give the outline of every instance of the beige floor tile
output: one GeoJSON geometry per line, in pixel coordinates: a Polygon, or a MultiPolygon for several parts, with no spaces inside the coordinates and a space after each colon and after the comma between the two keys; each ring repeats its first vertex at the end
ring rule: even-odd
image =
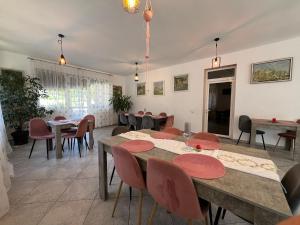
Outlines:
{"type": "Polygon", "coordinates": [[[28,181],[24,181],[20,180],[22,181],[14,181],[8,193],[9,198],[11,206],[12,205],[17,204],[21,199],[32,192],[40,183],[39,181],[30,180],[28,181]]]}
{"type": "Polygon", "coordinates": [[[28,195],[24,198],[22,199],[22,203],[46,202],[56,201],[64,192],[71,183],[71,180],[48,180],[44,181],[40,181],[42,182],[28,195]]]}
{"type": "Polygon", "coordinates": [[[92,200],[81,200],[79,201],[57,202],[48,212],[38,225],[82,225],[86,217],[92,203],[92,200]]]}
{"type": "Polygon", "coordinates": [[[85,179],[77,179],[72,182],[72,183],[63,194],[60,198],[59,201],[78,200],[93,200],[98,192],[99,182],[97,178],[89,178],[85,179]]]}
{"type": "Polygon", "coordinates": [[[113,207],[113,200],[111,200],[104,202],[101,200],[95,200],[93,203],[91,208],[85,220],[84,225],[106,225],[113,224],[114,217],[113,219],[111,216],[111,215],[113,207]]]}
{"type": "Polygon", "coordinates": [[[54,203],[36,203],[32,204],[22,204],[16,207],[11,207],[10,212],[0,219],[0,224],[3,225],[37,225],[39,221],[40,221],[47,211],[53,204],[54,203]]]}
{"type": "Polygon", "coordinates": [[[99,171],[98,164],[91,164],[89,165],[81,171],[82,172],[78,174],[78,178],[87,178],[98,177],[99,175],[99,171]]]}

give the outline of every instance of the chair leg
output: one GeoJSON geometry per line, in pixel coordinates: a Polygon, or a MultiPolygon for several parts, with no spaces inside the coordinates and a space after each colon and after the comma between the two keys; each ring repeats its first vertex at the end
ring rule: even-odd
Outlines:
{"type": "Polygon", "coordinates": [[[276,150],[278,146],[281,139],[280,135],[278,139],[278,140],[273,150],[274,152],[276,150]]]}
{"type": "Polygon", "coordinates": [[[224,220],[226,213],[226,211],[228,210],[224,209],[223,208],[222,217],[221,216],[222,220],[224,220]]]}
{"type": "Polygon", "coordinates": [[[142,223],[142,210],[143,200],[144,194],[142,189],[140,192],[140,195],[138,207],[137,223],[137,225],[141,225],[142,223]]]}
{"type": "Polygon", "coordinates": [[[87,142],[86,135],[84,135],[85,145],[86,145],[86,149],[89,149],[90,151],[90,148],[87,142]]]}
{"type": "Polygon", "coordinates": [[[109,185],[111,185],[115,171],[115,165],[111,174],[109,185]]]}
{"type": "Polygon", "coordinates": [[[81,146],[80,148],[81,143],[80,138],[77,138],[78,148],[80,157],[81,159],[81,146]]]}
{"type": "Polygon", "coordinates": [[[263,134],[260,136],[262,136],[263,146],[264,146],[264,150],[266,150],[265,142],[263,134]]]}
{"type": "Polygon", "coordinates": [[[243,133],[243,130],[240,134],[239,139],[238,137],[237,146],[239,144],[241,137],[243,133]]]}
{"type": "Polygon", "coordinates": [[[70,149],[70,141],[68,137],[67,139],[68,149],[70,149]]]}
{"type": "Polygon", "coordinates": [[[206,214],[205,219],[205,225],[206,225],[210,224],[208,222],[208,216],[206,214]]]}
{"type": "Polygon", "coordinates": [[[152,225],[153,223],[153,219],[157,210],[158,204],[159,203],[154,202],[154,204],[151,211],[150,217],[148,219],[148,225],[152,225]]]}
{"type": "Polygon", "coordinates": [[[251,133],[250,131],[248,144],[250,145],[251,141],[251,133]]]}
{"type": "Polygon", "coordinates": [[[112,213],[112,217],[114,217],[115,209],[116,211],[116,206],[117,206],[121,191],[123,183],[123,181],[121,181],[119,187],[116,198],[114,205],[113,212],[112,213]]]}
{"type": "Polygon", "coordinates": [[[212,213],[211,202],[209,205],[209,213],[210,225],[213,225],[212,213]]]}
{"type": "Polygon", "coordinates": [[[75,148],[75,139],[77,138],[73,138],[73,151],[75,148]]]}
{"type": "Polygon", "coordinates": [[[29,158],[30,160],[32,153],[32,152],[34,148],[36,140],[35,138],[33,141],[33,142],[30,153],[29,158]]]}
{"type": "Polygon", "coordinates": [[[47,160],[49,160],[49,141],[50,140],[46,139],[46,144],[47,156],[47,160]]]}
{"type": "Polygon", "coordinates": [[[295,156],[294,158],[295,155],[295,153],[296,147],[295,149],[296,145],[295,147],[296,143],[296,139],[293,139],[293,151],[292,156],[294,161],[295,156]]]}
{"type": "Polygon", "coordinates": [[[222,209],[221,207],[218,207],[217,213],[215,218],[214,225],[218,225],[219,220],[222,209]]]}
{"type": "Polygon", "coordinates": [[[132,199],[132,187],[129,186],[129,192],[130,202],[132,199]]]}

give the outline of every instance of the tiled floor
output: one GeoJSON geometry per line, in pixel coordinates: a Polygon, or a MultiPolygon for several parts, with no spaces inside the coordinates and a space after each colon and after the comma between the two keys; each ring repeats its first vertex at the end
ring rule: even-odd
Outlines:
{"type": "MultiPolygon", "coordinates": [[[[77,150],[73,151],[66,151],[62,160],[55,160],[55,151],[51,152],[50,160],[46,160],[46,144],[42,141],[37,143],[31,159],[28,159],[31,143],[25,146],[19,147],[14,147],[14,151],[9,157],[14,166],[15,171],[15,175],[9,195],[11,206],[9,213],[0,220],[0,225],[110,225],[123,225],[127,224],[129,202],[128,191],[127,187],[123,188],[121,197],[114,219],[111,216],[114,198],[119,181],[116,175],[111,186],[109,187],[110,197],[110,201],[104,202],[99,199],[98,188],[97,144],[94,148],[94,151],[84,152],[83,157],[79,158],[77,150]]],[[[168,213],[164,210],[160,209],[155,218],[154,224],[167,225],[173,224],[178,225],[186,224],[186,222],[168,213]]],[[[247,225],[244,221],[228,212],[224,220],[220,220],[219,224],[242,225],[247,225]]],[[[153,202],[150,196],[145,197],[143,214],[144,218],[143,224],[145,224],[153,202]]],[[[275,158],[282,174],[292,165],[292,161],[275,158]]],[[[101,136],[110,136],[112,127],[96,129],[95,134],[96,141],[101,136]]],[[[135,191],[131,207],[130,224],[135,224],[135,215],[137,200],[135,191]]],[[[112,158],[109,161],[109,172],[113,167],[112,158]]],[[[213,214],[217,213],[214,206],[213,214]]]]}

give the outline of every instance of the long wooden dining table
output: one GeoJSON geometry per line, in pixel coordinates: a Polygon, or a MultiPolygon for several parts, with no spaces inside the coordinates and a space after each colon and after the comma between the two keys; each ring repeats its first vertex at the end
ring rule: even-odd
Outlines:
{"type": "MultiPolygon", "coordinates": [[[[286,199],[280,182],[274,180],[228,168],[226,168],[226,173],[224,177],[212,180],[208,180],[193,178],[193,180],[198,196],[214,204],[230,211],[240,217],[257,225],[274,225],[292,215],[290,208],[286,199]]],[[[99,188],[100,198],[104,201],[108,199],[107,164],[107,153],[111,154],[111,147],[122,143],[129,140],[119,136],[101,138],[98,142],[99,182],[99,188]]],[[[134,154],[138,161],[143,171],[147,171],[147,160],[153,157],[169,161],[173,160],[177,154],[156,147],[150,151],[134,154]]],[[[237,153],[268,159],[270,158],[268,152],[252,148],[229,144],[221,144],[221,149],[225,151],[237,153]]],[[[182,141],[186,141],[185,137],[180,136],[175,140],[182,141]]],[[[150,130],[141,130],[140,132],[148,133],[157,132],[150,130]]]]}
{"type": "MultiPolygon", "coordinates": [[[[62,144],[61,140],[62,136],[62,131],[63,129],[67,129],[73,127],[77,127],[80,122],[80,120],[64,120],[56,121],[52,120],[47,122],[50,127],[51,127],[55,134],[55,138],[56,154],[56,158],[59,159],[63,157],[62,150],[62,144]]],[[[89,119],[88,123],[89,129],[89,145],[90,149],[93,149],[94,144],[93,129],[94,121],[90,121],[89,119]]]]}

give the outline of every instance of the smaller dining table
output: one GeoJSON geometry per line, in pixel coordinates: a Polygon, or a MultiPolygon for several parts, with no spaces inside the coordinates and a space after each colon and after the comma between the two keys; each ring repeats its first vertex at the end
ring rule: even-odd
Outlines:
{"type": "MultiPolygon", "coordinates": [[[[137,130],[143,129],[142,128],[142,119],[144,116],[148,116],[152,117],[152,118],[154,122],[154,126],[153,130],[160,131],[160,128],[161,124],[165,123],[167,119],[167,116],[155,115],[149,115],[134,113],[133,115],[136,117],[137,121],[137,130]]],[[[125,116],[128,117],[130,113],[125,113],[125,116]]]]}
{"type": "MultiPolygon", "coordinates": [[[[62,131],[63,129],[67,129],[72,127],[76,127],[79,125],[80,121],[81,120],[61,120],[57,121],[52,120],[47,122],[47,124],[51,127],[55,134],[56,155],[56,158],[59,159],[63,157],[62,152],[62,140],[61,142],[62,135],[62,131]]],[[[94,145],[93,130],[94,121],[90,120],[88,121],[89,133],[89,146],[92,151],[94,145]]]]}
{"type": "MultiPolygon", "coordinates": [[[[284,129],[294,131],[296,132],[295,150],[295,154],[294,158],[299,162],[300,162],[300,124],[294,121],[278,120],[275,122],[271,121],[273,120],[263,119],[257,119],[253,118],[255,119],[251,119],[252,123],[251,132],[251,138],[250,143],[251,147],[254,147],[256,143],[256,130],[259,129],[273,129],[282,130],[284,129]]],[[[288,149],[291,143],[286,143],[288,149]]],[[[292,154],[292,152],[289,153],[292,154]]]]}

